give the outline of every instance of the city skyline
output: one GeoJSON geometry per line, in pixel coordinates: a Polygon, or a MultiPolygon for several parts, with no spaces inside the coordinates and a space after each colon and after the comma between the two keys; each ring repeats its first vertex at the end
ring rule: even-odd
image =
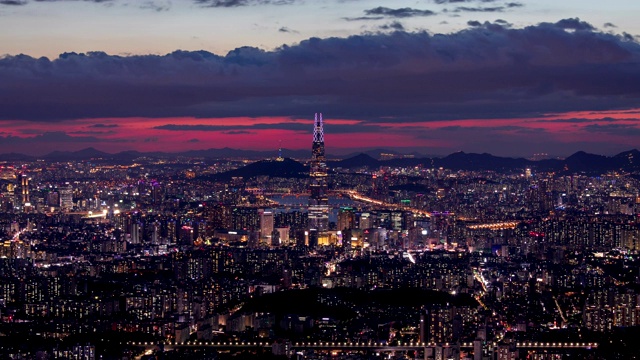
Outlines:
{"type": "Polygon", "coordinates": [[[565,161],[492,160],[487,156],[454,155],[449,165],[436,159],[418,164],[408,157],[396,162],[326,162],[323,114],[315,113],[309,168],[282,156],[250,163],[246,159],[136,156],[128,158],[21,160],[8,161],[0,170],[2,188],[0,194],[0,274],[5,280],[0,288],[0,353],[7,358],[57,358],[116,359],[155,356],[168,359],[235,358],[241,353],[253,358],[371,359],[399,355],[415,359],[492,359],[627,358],[636,352],[632,345],[640,327],[640,271],[640,186],[638,150],[610,158],[578,154],[565,161]]]}
{"type": "Polygon", "coordinates": [[[634,359],[640,330],[640,30],[638,0],[393,0],[0,0],[0,335],[0,359],[231,359],[415,359],[495,360],[634,359]]]}
{"type": "Polygon", "coordinates": [[[638,5],[623,1],[605,5],[597,2],[554,2],[454,1],[395,2],[386,6],[370,1],[324,1],[311,4],[295,1],[216,1],[146,2],[138,7],[121,1],[24,1],[0,1],[1,32],[0,83],[1,130],[0,153],[18,152],[39,156],[55,150],[76,150],[92,147],[111,153],[128,150],[173,152],[224,147],[265,151],[279,148],[306,149],[311,112],[321,108],[333,135],[326,145],[339,155],[379,147],[440,156],[459,151],[526,157],[539,152],[565,157],[579,150],[608,155],[638,147],[640,82],[640,46],[635,35],[640,32],[629,16],[638,5]],[[197,42],[188,41],[197,34],[209,34],[197,42]],[[313,15],[322,21],[308,21],[313,15]]]}

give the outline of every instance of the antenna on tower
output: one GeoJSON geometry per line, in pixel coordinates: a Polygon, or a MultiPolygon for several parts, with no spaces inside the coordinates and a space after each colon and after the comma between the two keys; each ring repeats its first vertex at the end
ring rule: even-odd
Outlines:
{"type": "Polygon", "coordinates": [[[282,140],[279,141],[278,158],[277,156],[276,161],[284,161],[284,159],[282,155],[282,148],[281,144],[282,140]]]}
{"type": "Polygon", "coordinates": [[[324,142],[323,120],[323,118],[322,113],[315,113],[314,128],[314,142],[324,142]]]}

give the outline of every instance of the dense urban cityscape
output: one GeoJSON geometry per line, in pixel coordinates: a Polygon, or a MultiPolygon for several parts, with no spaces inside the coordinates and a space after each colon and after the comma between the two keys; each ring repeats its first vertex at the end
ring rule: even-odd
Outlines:
{"type": "Polygon", "coordinates": [[[343,359],[395,358],[426,359],[628,359],[636,357],[640,322],[640,152],[634,150],[609,158],[579,152],[568,159],[551,159],[540,153],[533,160],[498,158],[485,154],[451,154],[451,167],[437,166],[436,161],[387,151],[375,159],[363,154],[343,160],[326,158],[322,114],[316,114],[309,158],[290,159],[282,148],[268,159],[132,156],[129,161],[88,150],[72,160],[5,160],[1,166],[0,261],[0,357],[11,359],[212,359],[240,358],[343,359]]]}

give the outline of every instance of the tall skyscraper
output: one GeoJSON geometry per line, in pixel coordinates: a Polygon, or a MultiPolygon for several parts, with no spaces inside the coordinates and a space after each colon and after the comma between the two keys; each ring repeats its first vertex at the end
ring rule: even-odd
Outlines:
{"type": "Polygon", "coordinates": [[[323,121],[322,114],[315,113],[315,117],[313,133],[312,156],[310,166],[310,179],[311,177],[308,214],[309,228],[310,232],[309,237],[309,246],[314,247],[323,242],[323,238],[327,238],[329,208],[328,203],[328,198],[327,169],[325,153],[323,121]]]}
{"type": "Polygon", "coordinates": [[[140,237],[141,229],[141,224],[138,222],[134,222],[131,227],[131,229],[130,240],[131,244],[140,244],[141,240],[141,235],[140,237]]]}
{"type": "Polygon", "coordinates": [[[260,220],[260,237],[263,242],[271,246],[271,241],[274,228],[274,214],[271,210],[259,210],[260,220]]]}
{"type": "Polygon", "coordinates": [[[65,211],[70,211],[73,207],[73,188],[69,183],[65,183],[65,185],[60,187],[59,190],[59,194],[60,204],[61,208],[65,211]]]}
{"type": "Polygon", "coordinates": [[[28,205],[26,204],[30,204],[30,192],[29,185],[30,179],[27,175],[23,173],[20,178],[21,180],[21,190],[22,198],[21,198],[23,207],[28,205]]]}

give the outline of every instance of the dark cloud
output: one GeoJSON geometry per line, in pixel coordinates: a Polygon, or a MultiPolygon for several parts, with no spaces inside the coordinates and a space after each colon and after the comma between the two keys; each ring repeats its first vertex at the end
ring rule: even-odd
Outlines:
{"type": "Polygon", "coordinates": [[[147,9],[152,10],[158,12],[166,11],[170,10],[171,6],[171,2],[170,1],[164,2],[150,1],[146,1],[142,3],[140,7],[143,9],[147,9]]]}
{"type": "Polygon", "coordinates": [[[423,10],[405,7],[406,8],[399,8],[395,9],[384,7],[379,7],[371,9],[364,11],[366,16],[378,16],[398,18],[416,17],[425,16],[429,16],[437,14],[430,10],[423,10]]]}
{"type": "MultiPolygon", "coordinates": [[[[255,129],[260,127],[255,126],[237,126],[215,125],[198,124],[194,125],[172,124],[166,124],[164,125],[155,126],[154,129],[174,131],[212,131],[216,132],[218,131],[227,130],[240,127],[241,128],[250,128],[248,127],[255,129]]],[[[264,125],[266,124],[258,124],[263,126],[259,128],[265,128],[264,125]]],[[[268,128],[276,128],[273,125],[268,128]]]]}
{"type": "Polygon", "coordinates": [[[640,129],[639,127],[627,124],[606,124],[602,125],[598,124],[592,124],[584,127],[585,130],[589,132],[601,134],[607,134],[626,137],[631,136],[640,136],[640,129]]]}
{"type": "Polygon", "coordinates": [[[383,16],[362,16],[360,17],[343,17],[342,19],[349,21],[361,21],[376,20],[380,20],[386,18],[383,16]]]}
{"type": "Polygon", "coordinates": [[[382,30],[388,30],[401,31],[405,29],[401,22],[395,21],[393,21],[393,22],[386,24],[380,26],[379,28],[382,30]]]}
{"type": "Polygon", "coordinates": [[[480,22],[476,20],[469,20],[468,22],[467,20],[467,25],[471,27],[483,27],[490,30],[504,29],[508,29],[513,25],[503,20],[497,20],[492,23],[488,21],[482,22],[480,22]]]}
{"type": "Polygon", "coordinates": [[[568,19],[563,19],[555,23],[556,26],[562,29],[573,30],[592,31],[596,29],[592,25],[577,18],[570,18],[568,19]]]}
{"type": "Polygon", "coordinates": [[[486,127],[468,126],[464,126],[457,125],[453,126],[446,126],[438,128],[437,131],[475,131],[494,132],[499,131],[503,132],[507,131],[526,132],[530,131],[532,128],[528,128],[519,126],[500,126],[486,127]]]}
{"type": "MultiPolygon", "coordinates": [[[[590,119],[581,118],[577,118],[557,119],[551,120],[554,123],[590,123],[607,122],[630,121],[628,120],[635,121],[638,119],[617,119],[609,117],[604,118],[590,119]]],[[[549,123],[550,120],[537,120],[537,122],[549,123]]]]}
{"type": "MultiPolygon", "coordinates": [[[[521,3],[515,2],[511,2],[500,5],[486,7],[480,6],[460,6],[456,7],[453,11],[454,13],[467,12],[483,13],[496,12],[503,12],[513,8],[521,7],[525,6],[521,3]]],[[[494,2],[492,1],[480,1],[483,2],[494,2]]],[[[467,1],[458,1],[461,2],[469,2],[467,1]]]]}
{"type": "Polygon", "coordinates": [[[506,7],[502,6],[490,7],[474,7],[460,6],[462,7],[457,7],[452,11],[457,12],[504,12],[506,8],[506,7]]]}
{"type": "Polygon", "coordinates": [[[608,22],[603,25],[606,28],[616,28],[618,27],[614,24],[610,22],[608,22]]]}
{"type": "Polygon", "coordinates": [[[28,128],[18,129],[18,133],[28,135],[39,135],[43,134],[43,131],[40,129],[28,128]]]}
{"type": "MultiPolygon", "coordinates": [[[[156,126],[153,128],[157,130],[178,131],[218,132],[223,131],[227,133],[229,131],[267,130],[272,129],[298,131],[305,133],[309,130],[309,123],[291,122],[275,123],[247,125],[219,125],[197,124],[193,125],[175,124],[168,124],[156,126]]],[[[329,124],[331,132],[335,134],[340,133],[357,133],[368,130],[372,130],[371,128],[367,129],[369,125],[365,124],[360,126],[333,124],[329,124]]]]}
{"type": "MultiPolygon", "coordinates": [[[[0,119],[50,121],[73,119],[135,117],[197,117],[268,116],[307,117],[315,111],[323,111],[329,116],[360,119],[367,123],[388,121],[391,116],[398,122],[469,118],[522,117],[568,111],[605,110],[637,107],[640,102],[640,44],[621,36],[599,32],[577,18],[555,23],[544,23],[519,29],[488,23],[451,34],[410,33],[398,31],[337,38],[311,38],[292,46],[286,46],[270,51],[249,47],[238,48],[222,56],[203,51],[178,51],[165,55],[114,56],[99,52],[82,54],[66,53],[53,60],[20,55],[0,57],[0,119]]],[[[297,124],[287,124],[287,128],[296,129],[297,124]]]]}
{"type": "MultiPolygon", "coordinates": [[[[80,1],[96,3],[103,3],[108,4],[113,2],[115,0],[33,0],[33,2],[45,2],[52,3],[57,2],[80,1]]],[[[27,0],[0,0],[0,5],[26,5],[30,2],[27,0]]],[[[149,1],[150,4],[153,1],[149,1]]]]}
{"type": "Polygon", "coordinates": [[[92,136],[72,136],[65,132],[61,131],[56,131],[54,132],[46,132],[33,137],[22,137],[12,136],[0,137],[3,144],[13,144],[17,145],[26,144],[55,143],[85,143],[108,142],[128,142],[128,140],[118,139],[105,139],[92,136]]]}
{"type": "Polygon", "coordinates": [[[296,34],[300,32],[291,29],[287,27],[282,27],[277,31],[285,33],[296,33],[296,34]]]}
{"type": "Polygon", "coordinates": [[[115,1],[113,0],[33,0],[36,2],[55,2],[74,1],[81,1],[97,3],[109,3],[115,1]]]}
{"type": "Polygon", "coordinates": [[[513,24],[508,22],[508,21],[502,19],[498,19],[493,22],[502,26],[509,27],[513,26],[513,24]]]}
{"type": "MultiPolygon", "coordinates": [[[[461,125],[426,129],[418,127],[411,127],[405,128],[409,133],[424,140],[426,142],[447,139],[456,143],[451,148],[460,151],[480,153],[487,152],[495,155],[516,156],[529,156],[534,153],[544,152],[549,154],[569,156],[579,150],[587,149],[591,152],[602,154],[615,154],[637,146],[633,141],[621,136],[620,142],[602,141],[594,141],[593,138],[597,138],[600,133],[594,131],[593,136],[585,135],[582,140],[568,142],[564,139],[558,140],[558,136],[564,138],[565,136],[543,128],[532,128],[516,126],[479,126],[461,125]]],[[[435,149],[436,153],[441,153],[442,150],[435,149]]]]}
{"type": "MultiPolygon", "coordinates": [[[[108,6],[112,5],[117,1],[113,0],[31,0],[33,1],[25,0],[0,0],[0,5],[26,5],[31,2],[53,3],[78,1],[89,2],[99,4],[104,4],[108,6]]],[[[135,3],[142,9],[147,9],[159,12],[169,10],[171,7],[171,0],[148,0],[135,3]]]]}
{"type": "Polygon", "coordinates": [[[269,5],[267,4],[276,5],[286,5],[291,4],[295,2],[295,0],[195,0],[195,3],[205,7],[234,7],[256,5],[269,5]]]}
{"type": "Polygon", "coordinates": [[[495,0],[434,0],[435,3],[440,4],[447,4],[466,3],[476,2],[481,3],[489,3],[497,1],[495,0]]]}
{"type": "Polygon", "coordinates": [[[109,131],[76,131],[68,132],[68,134],[73,135],[109,135],[116,134],[116,131],[111,130],[109,131]]]}
{"type": "Polygon", "coordinates": [[[115,128],[120,126],[117,124],[111,124],[98,123],[88,126],[90,128],[115,128]]]}
{"type": "Polygon", "coordinates": [[[200,142],[200,140],[196,138],[194,138],[187,141],[189,143],[196,143],[200,142]]]}

